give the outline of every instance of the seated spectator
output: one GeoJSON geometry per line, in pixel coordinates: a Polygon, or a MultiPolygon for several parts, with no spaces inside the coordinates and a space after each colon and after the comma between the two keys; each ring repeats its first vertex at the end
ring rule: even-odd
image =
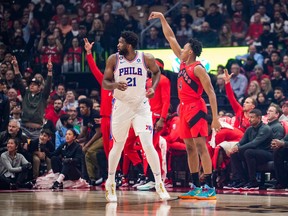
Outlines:
{"type": "Polygon", "coordinates": [[[75,90],[67,90],[66,95],[66,97],[63,104],[63,108],[61,108],[65,111],[66,111],[70,109],[70,107],[78,107],[78,101],[76,99],[76,94],[75,90]]]}
{"type": "Polygon", "coordinates": [[[270,144],[272,140],[272,131],[270,127],[266,125],[261,121],[262,115],[261,111],[257,109],[253,109],[249,114],[249,120],[251,125],[245,132],[243,137],[236,146],[232,148],[230,152],[231,154],[232,179],[234,182],[230,185],[234,188],[238,188],[255,189],[259,189],[259,185],[256,179],[256,167],[261,164],[265,163],[272,160],[273,158],[272,152],[270,150],[270,144]],[[247,166],[247,170],[243,168],[243,161],[247,166]],[[246,175],[246,171],[248,172],[246,175]]]}
{"type": "Polygon", "coordinates": [[[226,94],[225,85],[224,74],[219,74],[217,77],[216,85],[215,88],[215,92],[217,99],[218,106],[223,106],[228,105],[228,99],[226,94]]]}
{"type": "Polygon", "coordinates": [[[273,89],[275,89],[277,87],[282,87],[283,91],[286,87],[287,89],[287,86],[285,86],[286,82],[285,78],[283,78],[281,74],[282,70],[281,72],[281,67],[279,66],[274,66],[273,73],[271,79],[271,84],[273,89]]]}
{"type": "Polygon", "coordinates": [[[51,155],[51,162],[53,173],[60,173],[59,177],[58,178],[54,183],[51,188],[52,189],[56,190],[63,189],[63,181],[66,180],[78,180],[81,176],[81,172],[83,153],[80,145],[76,142],[77,134],[73,129],[68,129],[65,136],[66,138],[66,142],[57,148],[51,155]]]}
{"type": "Polygon", "coordinates": [[[283,65],[283,63],[281,61],[281,57],[279,52],[277,51],[272,51],[269,59],[265,61],[264,67],[264,71],[269,75],[271,76],[269,77],[272,77],[274,69],[275,66],[279,66],[282,67],[283,65]]]}
{"type": "Polygon", "coordinates": [[[255,75],[253,75],[251,76],[249,81],[252,82],[250,81],[256,80],[260,86],[262,80],[265,78],[268,78],[269,80],[269,76],[265,74],[263,74],[264,70],[262,66],[260,65],[255,65],[254,70],[255,75]]]}
{"type": "MultiPolygon", "coordinates": [[[[191,27],[194,32],[198,32],[201,31],[201,27],[202,25],[205,21],[206,11],[204,7],[197,7],[196,10],[196,16],[191,27]]],[[[169,22],[170,26],[172,25],[169,22]]]]}
{"type": "Polygon", "coordinates": [[[262,114],[265,115],[266,115],[266,112],[271,102],[271,101],[269,102],[266,97],[265,93],[261,92],[259,92],[257,96],[257,109],[261,110],[262,114]]]}
{"type": "Polygon", "coordinates": [[[58,129],[57,127],[57,130],[55,134],[55,149],[56,149],[60,146],[66,142],[66,140],[65,135],[68,129],[72,129],[73,128],[79,135],[79,130],[74,128],[72,123],[72,119],[69,114],[62,114],[60,117],[61,127],[60,124],[58,129]]]}
{"type": "Polygon", "coordinates": [[[278,47],[278,41],[275,33],[271,32],[271,28],[269,23],[264,23],[263,26],[263,33],[260,35],[259,40],[261,43],[262,48],[265,49],[267,48],[269,44],[273,44],[274,47],[278,47]]]}
{"type": "Polygon", "coordinates": [[[72,27],[70,23],[70,20],[67,14],[63,14],[60,19],[59,25],[58,23],[56,26],[57,27],[60,29],[62,33],[64,38],[66,37],[67,33],[71,31],[72,27]]]}
{"type": "Polygon", "coordinates": [[[218,32],[223,24],[223,19],[222,15],[219,11],[219,8],[217,4],[215,3],[211,3],[209,6],[207,16],[206,14],[205,21],[209,23],[210,28],[214,31],[216,31],[218,32]]]}
{"type": "Polygon", "coordinates": [[[47,110],[46,115],[45,113],[45,117],[47,120],[51,120],[53,123],[55,127],[56,125],[56,124],[59,119],[61,115],[65,114],[65,111],[62,110],[63,105],[63,101],[61,99],[58,99],[54,100],[54,109],[52,110],[47,110]]]}
{"type": "Polygon", "coordinates": [[[269,103],[273,100],[274,96],[274,93],[272,88],[270,79],[268,78],[263,78],[263,81],[262,79],[260,83],[261,93],[262,91],[265,95],[267,102],[268,103],[269,103]]]}
{"type": "Polygon", "coordinates": [[[279,48],[288,46],[287,45],[287,39],[284,39],[287,37],[288,31],[287,27],[286,27],[288,24],[288,20],[283,18],[283,17],[281,13],[282,12],[276,11],[275,10],[273,18],[274,22],[271,23],[271,32],[275,33],[278,41],[279,48]]]}
{"type": "Polygon", "coordinates": [[[225,24],[223,24],[220,31],[219,32],[219,44],[222,48],[224,46],[228,47],[232,46],[232,35],[231,30],[229,25],[225,24]]]}
{"type": "Polygon", "coordinates": [[[245,40],[248,45],[252,45],[255,42],[257,42],[260,36],[263,32],[263,24],[261,22],[261,17],[260,13],[256,12],[254,15],[254,22],[250,23],[247,34],[245,40]]]}
{"type": "Polygon", "coordinates": [[[46,170],[41,170],[41,173],[44,174],[50,170],[51,168],[51,154],[55,149],[53,143],[50,141],[51,137],[51,133],[52,132],[47,129],[42,129],[40,133],[39,139],[36,139],[31,141],[29,147],[29,152],[32,154],[33,158],[33,179],[36,179],[39,175],[40,177],[40,168],[44,169],[46,170]]]}
{"type": "Polygon", "coordinates": [[[144,48],[147,49],[156,49],[163,48],[164,46],[164,39],[159,37],[159,33],[158,29],[154,26],[150,27],[149,35],[144,39],[144,48]]]}
{"type": "Polygon", "coordinates": [[[280,87],[276,87],[274,90],[274,97],[272,101],[274,103],[280,105],[278,106],[283,106],[281,105],[285,102],[286,98],[284,95],[283,89],[280,87]]]}
{"type": "Polygon", "coordinates": [[[257,10],[257,12],[251,16],[250,21],[250,23],[254,23],[256,20],[259,13],[260,16],[260,22],[263,23],[270,23],[271,18],[266,14],[266,8],[263,4],[259,4],[257,10]]]}
{"type": "Polygon", "coordinates": [[[29,171],[32,167],[31,163],[27,161],[23,155],[17,152],[18,147],[20,143],[18,139],[12,138],[10,138],[7,143],[7,151],[1,154],[0,167],[0,185],[1,189],[10,189],[14,190],[18,188],[30,188],[30,190],[33,186],[32,182],[28,182],[28,173],[29,171]]]}
{"type": "Polygon", "coordinates": [[[180,12],[175,18],[173,23],[177,24],[176,25],[176,26],[180,26],[181,22],[181,19],[184,18],[186,19],[187,25],[191,25],[193,22],[193,18],[190,14],[189,11],[190,13],[189,5],[185,4],[182,4],[181,7],[180,12]]]}
{"type": "Polygon", "coordinates": [[[280,116],[279,121],[287,121],[288,123],[288,101],[285,101],[282,106],[282,110],[283,114],[280,116]]]}
{"type": "Polygon", "coordinates": [[[201,27],[201,31],[195,33],[195,36],[201,43],[202,41],[203,47],[217,47],[219,43],[219,41],[218,34],[210,28],[210,27],[209,23],[205,21],[202,25],[201,27]],[[210,39],[213,38],[213,40],[210,39]]]}
{"type": "Polygon", "coordinates": [[[238,12],[235,12],[232,18],[231,25],[232,41],[232,45],[235,46],[241,46],[246,45],[245,40],[246,35],[248,30],[248,26],[247,25],[242,19],[242,15],[238,12]]]}
{"type": "Polygon", "coordinates": [[[186,18],[181,18],[180,23],[180,25],[176,27],[176,35],[175,33],[176,38],[179,43],[179,44],[182,48],[193,35],[192,28],[190,26],[187,22],[186,18]]]}
{"type": "Polygon", "coordinates": [[[276,104],[271,103],[269,107],[268,106],[267,114],[267,118],[268,126],[271,128],[272,132],[272,139],[282,139],[285,135],[285,131],[283,125],[280,123],[279,118],[282,114],[282,111],[280,107],[276,104]]]}
{"type": "Polygon", "coordinates": [[[248,88],[247,92],[247,96],[253,98],[255,100],[257,100],[258,93],[260,93],[260,87],[257,81],[251,81],[248,88]]]}
{"type": "Polygon", "coordinates": [[[284,189],[288,187],[288,180],[287,171],[285,171],[285,161],[287,161],[288,155],[288,135],[287,135],[282,139],[273,139],[271,143],[271,147],[273,150],[274,167],[275,169],[277,183],[270,189],[284,189]]]}
{"type": "Polygon", "coordinates": [[[236,56],[237,61],[238,60],[242,60],[240,61],[246,62],[248,57],[249,56],[253,57],[255,61],[256,61],[258,65],[263,66],[263,57],[259,52],[258,54],[257,49],[255,45],[250,45],[249,48],[249,50],[247,54],[243,55],[239,56],[241,55],[236,56]]]}
{"type": "Polygon", "coordinates": [[[76,37],[72,39],[72,47],[69,47],[67,52],[64,56],[63,65],[63,72],[81,72],[81,63],[82,49],[79,45],[79,42],[77,37],[76,37]]]}

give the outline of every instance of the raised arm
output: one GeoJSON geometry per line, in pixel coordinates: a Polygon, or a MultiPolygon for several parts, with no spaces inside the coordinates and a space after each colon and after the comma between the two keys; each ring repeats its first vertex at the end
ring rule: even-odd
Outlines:
{"type": "Polygon", "coordinates": [[[181,53],[181,48],[178,42],[177,41],[174,33],[170,26],[166,20],[163,14],[159,12],[152,12],[149,17],[148,20],[159,18],[160,19],[163,31],[165,37],[169,43],[171,48],[176,56],[180,59],[181,53]]]}

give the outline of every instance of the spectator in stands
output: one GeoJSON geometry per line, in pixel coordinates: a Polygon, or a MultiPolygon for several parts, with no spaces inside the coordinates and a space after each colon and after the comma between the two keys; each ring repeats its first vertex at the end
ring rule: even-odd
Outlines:
{"type": "MultiPolygon", "coordinates": [[[[281,61],[281,56],[279,52],[277,51],[272,51],[270,57],[268,61],[267,59],[264,65],[264,71],[269,75],[272,77],[274,69],[275,66],[279,66],[282,67],[283,65],[283,63],[281,61]]],[[[280,73],[282,72],[281,70],[280,73]]]]}
{"type": "Polygon", "coordinates": [[[230,81],[232,74],[229,75],[227,69],[224,69],[224,74],[225,74],[224,78],[225,82],[225,86],[228,99],[230,103],[235,114],[236,119],[235,120],[234,127],[239,129],[244,132],[246,131],[246,130],[250,125],[249,118],[249,112],[257,106],[257,102],[251,98],[246,98],[244,102],[243,107],[239,104],[234,95],[234,93],[231,86],[230,81]]]}
{"type": "Polygon", "coordinates": [[[76,37],[72,39],[72,47],[69,47],[67,52],[64,56],[63,65],[63,72],[81,72],[81,63],[82,51],[82,47],[79,46],[79,39],[76,37]]]}
{"type": "Polygon", "coordinates": [[[0,75],[2,79],[5,79],[5,75],[8,69],[6,62],[2,62],[0,66],[0,75]]]}
{"type": "Polygon", "coordinates": [[[232,19],[230,26],[231,24],[232,41],[232,45],[235,46],[243,46],[245,43],[245,39],[248,29],[247,23],[246,23],[242,20],[242,16],[239,12],[235,12],[232,19]]]}
{"type": "Polygon", "coordinates": [[[40,25],[41,29],[41,30],[45,30],[45,29],[52,17],[53,11],[52,5],[44,0],[40,0],[35,6],[33,11],[33,15],[38,21],[40,25]]]}
{"type": "Polygon", "coordinates": [[[287,121],[288,123],[288,101],[285,101],[282,106],[282,113],[284,113],[280,116],[279,121],[287,121]]]}
{"type": "Polygon", "coordinates": [[[283,125],[280,123],[279,118],[282,114],[282,111],[280,107],[276,104],[271,103],[267,111],[267,116],[268,126],[271,128],[273,136],[271,137],[274,139],[282,139],[285,135],[285,131],[283,125]]]}
{"type": "Polygon", "coordinates": [[[32,161],[27,151],[28,147],[27,136],[25,136],[22,132],[20,128],[20,124],[17,120],[13,120],[13,119],[9,121],[8,128],[6,128],[6,130],[0,133],[0,154],[1,154],[7,150],[7,143],[10,138],[18,139],[19,140],[18,151],[19,153],[23,154],[25,158],[29,161],[32,161]]]}
{"type": "Polygon", "coordinates": [[[59,27],[55,27],[53,31],[53,35],[55,39],[56,40],[58,40],[63,46],[64,44],[64,39],[61,29],[59,27]]]}
{"type": "Polygon", "coordinates": [[[265,49],[267,48],[269,44],[273,44],[274,47],[278,47],[278,41],[275,33],[273,32],[271,32],[271,27],[269,23],[264,23],[263,26],[263,33],[260,35],[259,40],[261,43],[262,48],[265,49]]]}
{"type": "Polygon", "coordinates": [[[82,165],[83,153],[80,145],[76,142],[77,134],[73,129],[68,129],[65,136],[66,140],[66,142],[56,149],[51,155],[51,162],[53,173],[60,173],[59,177],[57,179],[53,184],[51,188],[52,189],[56,190],[63,189],[63,181],[66,180],[78,180],[81,176],[81,169],[82,165]]]}
{"type": "Polygon", "coordinates": [[[0,181],[1,189],[7,189],[14,190],[19,188],[27,188],[31,189],[33,186],[32,182],[28,182],[28,173],[29,171],[32,167],[31,163],[27,161],[23,155],[21,153],[17,153],[19,144],[19,140],[12,138],[10,138],[7,143],[7,151],[1,154],[0,173],[0,181]]]}
{"type": "Polygon", "coordinates": [[[256,179],[256,167],[261,164],[265,164],[267,162],[272,160],[273,156],[270,150],[270,144],[272,140],[272,131],[270,127],[262,122],[262,114],[260,110],[254,108],[249,114],[249,120],[251,125],[245,132],[243,137],[236,146],[231,149],[231,156],[232,178],[234,181],[234,188],[259,189],[259,185],[256,179]],[[243,166],[243,162],[247,165],[247,169],[248,173],[247,177],[243,166]]]}
{"type": "Polygon", "coordinates": [[[215,92],[217,99],[218,106],[223,106],[228,105],[228,99],[226,94],[225,85],[224,74],[220,74],[217,76],[217,80],[215,88],[215,92]]]}
{"type": "Polygon", "coordinates": [[[288,25],[288,20],[284,20],[284,19],[280,12],[279,11],[275,11],[274,13],[274,17],[273,18],[274,22],[271,23],[271,32],[275,33],[277,37],[278,43],[280,45],[279,48],[288,46],[287,45],[287,42],[285,38],[286,36],[287,38],[288,29],[284,27],[288,25]]]}
{"type": "Polygon", "coordinates": [[[288,87],[286,85],[285,87],[286,81],[286,79],[282,77],[281,73],[282,71],[280,66],[274,66],[273,71],[273,73],[271,79],[271,84],[273,89],[275,89],[277,87],[282,87],[283,90],[288,87]]]}
{"type": "Polygon", "coordinates": [[[13,70],[8,69],[5,75],[6,85],[8,89],[12,88],[16,88],[17,86],[15,82],[15,75],[13,70]]]}
{"type": "Polygon", "coordinates": [[[63,104],[63,110],[65,111],[70,109],[70,107],[78,107],[78,101],[76,99],[76,95],[75,90],[73,90],[69,89],[68,91],[67,89],[66,96],[66,97],[63,104]]]}
{"type": "Polygon", "coordinates": [[[257,50],[256,46],[254,45],[250,45],[249,48],[248,53],[244,55],[237,55],[236,58],[238,60],[242,60],[240,61],[246,62],[248,57],[249,56],[253,57],[255,61],[256,61],[258,65],[263,66],[263,58],[262,54],[258,53],[257,50]]]}
{"type": "Polygon", "coordinates": [[[54,144],[50,141],[51,139],[51,131],[47,129],[42,129],[44,130],[41,130],[39,138],[31,141],[29,145],[29,151],[32,155],[33,159],[33,179],[36,179],[39,175],[40,166],[42,166],[42,170],[45,167],[46,170],[43,170],[43,173],[48,172],[51,168],[51,154],[55,149],[54,144]]]}
{"type": "Polygon", "coordinates": [[[144,39],[144,48],[147,49],[155,49],[164,48],[164,39],[163,39],[159,37],[159,33],[158,29],[154,26],[150,27],[149,35],[144,39]]]}
{"type": "Polygon", "coordinates": [[[64,39],[66,37],[67,33],[71,31],[72,29],[72,27],[70,23],[70,20],[67,14],[63,14],[60,19],[60,23],[59,23],[55,26],[58,27],[61,31],[63,35],[64,39]]]}
{"type": "Polygon", "coordinates": [[[266,14],[266,7],[264,5],[260,4],[259,3],[257,10],[257,12],[251,16],[250,21],[250,23],[256,23],[254,22],[258,19],[257,18],[259,12],[260,18],[261,23],[270,23],[271,18],[266,14]]]}
{"type": "Polygon", "coordinates": [[[67,50],[72,44],[72,42],[73,38],[78,37],[79,33],[79,24],[77,19],[75,18],[71,20],[71,30],[66,34],[65,41],[65,50],[67,50]]]}
{"type": "Polygon", "coordinates": [[[209,23],[205,21],[202,25],[201,27],[201,31],[195,33],[195,37],[202,43],[204,47],[214,47],[218,46],[219,42],[218,34],[216,32],[211,29],[209,23]],[[210,39],[213,38],[213,40],[210,39]]]}
{"type": "Polygon", "coordinates": [[[62,4],[58,4],[56,7],[56,13],[52,18],[52,20],[56,22],[56,24],[59,24],[61,19],[62,15],[64,15],[66,11],[65,8],[66,7],[62,4]]]}
{"type": "Polygon", "coordinates": [[[263,78],[260,83],[261,91],[262,92],[264,93],[267,101],[269,103],[273,100],[274,96],[274,93],[272,87],[271,82],[269,78],[263,78]]]}
{"type": "Polygon", "coordinates": [[[219,32],[219,44],[221,47],[226,46],[232,46],[232,35],[231,30],[229,25],[225,24],[224,23],[221,27],[221,30],[219,32]]]}
{"type": "Polygon", "coordinates": [[[223,19],[222,15],[219,11],[219,8],[217,4],[216,3],[212,3],[209,5],[208,12],[208,13],[205,18],[205,21],[209,23],[211,29],[218,32],[223,24],[223,19]]]}
{"type": "Polygon", "coordinates": [[[97,177],[95,171],[97,167],[96,160],[97,162],[96,154],[99,150],[103,148],[102,134],[100,130],[100,115],[99,111],[92,109],[93,104],[92,100],[91,100],[87,98],[85,99],[78,100],[81,115],[83,119],[83,126],[80,134],[78,138],[78,140],[82,143],[82,149],[85,154],[85,163],[86,161],[88,175],[91,182],[93,185],[93,181],[95,181],[97,177]],[[80,141],[81,137],[82,139],[81,141],[80,141]]]}
{"type": "Polygon", "coordinates": [[[248,45],[252,45],[255,42],[257,42],[260,36],[263,32],[263,24],[261,22],[261,17],[260,13],[256,12],[254,15],[254,22],[250,23],[247,34],[245,40],[248,45]]]}
{"type": "Polygon", "coordinates": [[[64,101],[66,97],[66,92],[65,85],[62,83],[58,83],[60,84],[56,85],[56,89],[54,93],[53,91],[50,95],[50,96],[52,100],[53,101],[57,99],[61,99],[61,101],[64,101]]]}
{"type": "MultiPolygon", "coordinates": [[[[81,1],[80,7],[78,8],[78,12],[80,8],[85,13],[100,13],[99,2],[99,0],[85,0],[81,1]]],[[[77,13],[79,14],[79,12],[77,13]]]]}
{"type": "Polygon", "coordinates": [[[176,27],[176,35],[175,33],[176,38],[179,43],[182,48],[191,37],[192,39],[193,33],[192,28],[189,26],[192,26],[188,24],[186,18],[182,17],[180,21],[180,25],[176,27]]]}
{"type": "Polygon", "coordinates": [[[243,19],[245,23],[249,23],[250,17],[250,5],[249,1],[237,0],[236,0],[234,4],[233,5],[233,1],[226,1],[228,2],[227,6],[227,10],[229,14],[231,17],[236,13],[240,15],[243,19]]]}
{"type": "Polygon", "coordinates": [[[231,68],[231,79],[229,79],[229,83],[231,83],[231,86],[237,98],[237,100],[239,100],[244,97],[247,88],[248,82],[247,78],[242,74],[240,72],[240,68],[239,64],[235,62],[236,63],[232,63],[231,68]]]}
{"type": "Polygon", "coordinates": [[[266,97],[265,93],[261,92],[259,92],[257,96],[257,109],[261,110],[262,114],[265,115],[266,115],[266,112],[271,102],[272,101],[268,101],[266,97]]]}
{"type": "Polygon", "coordinates": [[[272,102],[278,104],[279,106],[283,106],[281,105],[285,102],[286,98],[284,94],[283,88],[279,87],[275,87],[274,92],[274,100],[273,98],[272,102]]]}
{"type": "Polygon", "coordinates": [[[288,135],[286,135],[283,139],[279,140],[280,139],[273,139],[271,143],[271,148],[272,148],[274,152],[273,155],[274,163],[274,167],[276,175],[276,180],[277,180],[276,184],[271,188],[274,189],[283,189],[288,187],[288,179],[287,172],[285,169],[285,161],[287,161],[288,153],[288,135]]]}
{"type": "Polygon", "coordinates": [[[253,81],[253,80],[257,81],[260,86],[261,82],[264,78],[268,78],[269,80],[269,76],[265,74],[263,74],[264,70],[262,66],[260,65],[255,65],[254,70],[255,75],[252,75],[250,78],[249,82],[253,81]]]}
{"type": "Polygon", "coordinates": [[[257,64],[257,63],[253,57],[252,56],[248,56],[246,61],[244,62],[242,67],[244,71],[244,74],[249,80],[250,78],[253,74],[253,70],[254,68],[257,64]]]}
{"type": "Polygon", "coordinates": [[[3,91],[5,82],[5,80],[0,77],[0,132],[5,131],[7,128],[9,122],[10,104],[8,97],[7,97],[3,91]]]}
{"type": "Polygon", "coordinates": [[[82,123],[82,119],[78,117],[78,114],[77,107],[72,107],[72,106],[67,110],[67,114],[69,114],[71,119],[72,119],[72,124],[77,131],[81,131],[82,123]]]}
{"type": "Polygon", "coordinates": [[[175,17],[174,22],[177,25],[175,26],[180,26],[181,22],[181,19],[184,18],[186,19],[187,25],[191,25],[193,22],[193,17],[189,14],[190,10],[189,5],[185,4],[182,4],[181,6],[180,13],[181,14],[179,14],[175,17]]]}
{"type": "MultiPolygon", "coordinates": [[[[194,32],[198,32],[201,31],[201,27],[202,25],[205,21],[206,11],[204,7],[197,7],[196,10],[196,16],[191,27],[194,32]]],[[[169,25],[171,26],[170,22],[169,25]]]]}
{"type": "Polygon", "coordinates": [[[23,110],[22,121],[22,125],[21,127],[24,133],[31,139],[35,139],[39,137],[41,129],[43,125],[43,118],[45,110],[47,100],[49,96],[50,91],[52,82],[52,70],[53,64],[52,66],[51,58],[49,58],[47,66],[48,72],[46,82],[43,91],[40,88],[41,83],[36,79],[32,79],[29,85],[29,89],[26,89],[21,80],[21,77],[16,58],[14,57],[12,62],[15,74],[20,92],[23,99],[22,104],[23,110]]]}
{"type": "Polygon", "coordinates": [[[73,123],[73,121],[69,114],[62,114],[60,117],[61,126],[59,125],[55,134],[55,149],[56,149],[60,146],[66,142],[65,135],[68,129],[74,129],[79,135],[79,130],[74,127],[72,123],[73,123]]]}
{"type": "Polygon", "coordinates": [[[47,120],[51,120],[52,121],[54,126],[56,126],[56,124],[59,119],[61,115],[65,114],[65,111],[62,110],[63,105],[63,101],[59,98],[57,99],[55,99],[53,105],[53,109],[50,109],[46,111],[45,117],[47,120]]]}
{"type": "Polygon", "coordinates": [[[260,93],[260,86],[257,81],[251,81],[248,88],[247,92],[247,96],[251,98],[253,98],[253,100],[257,100],[258,93],[260,93]]]}

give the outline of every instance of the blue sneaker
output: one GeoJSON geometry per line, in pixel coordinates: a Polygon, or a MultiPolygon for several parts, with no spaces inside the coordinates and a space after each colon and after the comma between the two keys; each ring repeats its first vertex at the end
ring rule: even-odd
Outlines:
{"type": "Polygon", "coordinates": [[[179,196],[180,199],[196,199],[196,196],[201,193],[202,189],[201,187],[197,187],[193,184],[191,185],[191,189],[190,191],[179,196]]]}
{"type": "Polygon", "coordinates": [[[205,184],[202,189],[201,193],[200,193],[196,195],[195,196],[196,199],[201,200],[216,200],[216,192],[215,188],[212,188],[205,184]]]}

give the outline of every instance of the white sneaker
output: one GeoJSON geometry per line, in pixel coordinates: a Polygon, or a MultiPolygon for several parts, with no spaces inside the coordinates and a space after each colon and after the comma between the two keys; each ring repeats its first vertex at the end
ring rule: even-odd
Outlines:
{"type": "Polygon", "coordinates": [[[143,185],[137,186],[137,190],[143,191],[147,191],[155,188],[155,182],[151,181],[143,185]]]}
{"type": "Polygon", "coordinates": [[[114,182],[112,183],[106,182],[105,187],[106,192],[105,193],[105,197],[108,202],[117,202],[116,187],[116,183],[114,182]]]}
{"type": "Polygon", "coordinates": [[[155,187],[156,191],[159,196],[161,200],[166,200],[170,199],[170,196],[166,190],[162,181],[160,184],[155,185],[155,187]]]}

